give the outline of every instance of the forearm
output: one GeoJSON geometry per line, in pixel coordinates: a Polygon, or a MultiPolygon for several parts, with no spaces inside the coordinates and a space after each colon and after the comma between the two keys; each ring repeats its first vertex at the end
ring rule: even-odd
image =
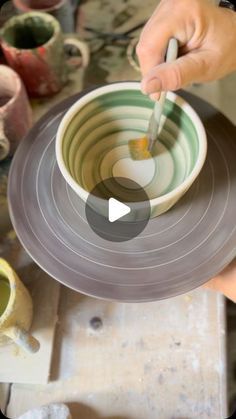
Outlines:
{"type": "Polygon", "coordinates": [[[234,259],[219,275],[215,277],[206,284],[205,287],[215,291],[217,291],[223,294],[228,298],[233,301],[236,302],[236,259],[234,259]]]}

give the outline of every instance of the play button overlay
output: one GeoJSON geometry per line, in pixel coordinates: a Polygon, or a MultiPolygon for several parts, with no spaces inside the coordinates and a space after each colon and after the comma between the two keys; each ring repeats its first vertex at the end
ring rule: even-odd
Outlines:
{"type": "Polygon", "coordinates": [[[114,198],[110,198],[109,201],[108,218],[110,222],[114,222],[118,220],[126,215],[130,213],[131,209],[129,206],[121,202],[114,198]]]}
{"type": "Polygon", "coordinates": [[[137,183],[131,179],[120,177],[111,177],[98,183],[90,193],[86,203],[85,210],[87,221],[90,227],[97,235],[106,240],[116,242],[120,242],[130,240],[138,236],[145,228],[150,218],[151,209],[148,196],[144,189],[137,183]]]}

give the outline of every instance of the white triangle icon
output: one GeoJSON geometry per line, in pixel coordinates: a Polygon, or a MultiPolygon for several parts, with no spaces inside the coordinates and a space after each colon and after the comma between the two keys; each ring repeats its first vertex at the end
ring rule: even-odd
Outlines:
{"type": "Polygon", "coordinates": [[[113,222],[123,217],[129,213],[131,212],[131,211],[130,207],[119,201],[114,198],[110,198],[109,201],[108,213],[108,217],[110,222],[113,222]]]}

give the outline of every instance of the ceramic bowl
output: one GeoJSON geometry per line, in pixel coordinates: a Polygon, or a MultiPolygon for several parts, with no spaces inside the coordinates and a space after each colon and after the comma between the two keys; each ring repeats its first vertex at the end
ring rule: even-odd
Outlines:
{"type": "MultiPolygon", "coordinates": [[[[132,179],[145,189],[150,201],[151,211],[151,217],[158,216],[172,207],[190,187],[202,169],[206,157],[207,147],[206,134],[202,123],[195,111],[186,101],[172,92],[168,93],[161,122],[161,132],[153,150],[153,157],[147,160],[135,161],[131,159],[128,143],[131,139],[143,137],[147,131],[149,121],[154,104],[149,98],[141,93],[139,82],[119,82],[94,89],[80,98],[67,112],[63,118],[58,129],[56,139],[56,158],[61,172],[65,179],[74,191],[86,202],[89,193],[99,182],[110,177],[121,177],[132,179]]],[[[98,212],[103,212],[101,202],[97,207],[98,212]]]]}

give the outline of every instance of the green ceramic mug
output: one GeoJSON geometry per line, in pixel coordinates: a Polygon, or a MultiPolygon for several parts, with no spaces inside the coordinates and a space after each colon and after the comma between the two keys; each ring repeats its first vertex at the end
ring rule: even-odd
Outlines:
{"type": "MultiPolygon", "coordinates": [[[[151,208],[151,217],[157,216],[167,211],[179,200],[192,184],[202,169],[206,157],[207,147],[207,142],[205,130],[200,119],[194,110],[185,100],[173,93],[168,93],[161,122],[162,127],[159,139],[156,143],[153,152],[153,158],[140,161],[133,161],[130,155],[128,144],[129,140],[143,137],[147,131],[149,121],[154,104],[149,98],[141,93],[139,82],[120,82],[97,88],[85,94],[70,108],[61,121],[56,138],[56,155],[58,164],[64,178],[77,194],[86,202],[90,191],[101,181],[110,177],[125,177],[133,180],[143,187],[149,197],[151,208]]],[[[103,206],[98,198],[94,197],[94,206],[97,211],[105,215],[106,202],[103,206]]],[[[143,203],[137,203],[137,214],[139,207],[143,203]]]]}

